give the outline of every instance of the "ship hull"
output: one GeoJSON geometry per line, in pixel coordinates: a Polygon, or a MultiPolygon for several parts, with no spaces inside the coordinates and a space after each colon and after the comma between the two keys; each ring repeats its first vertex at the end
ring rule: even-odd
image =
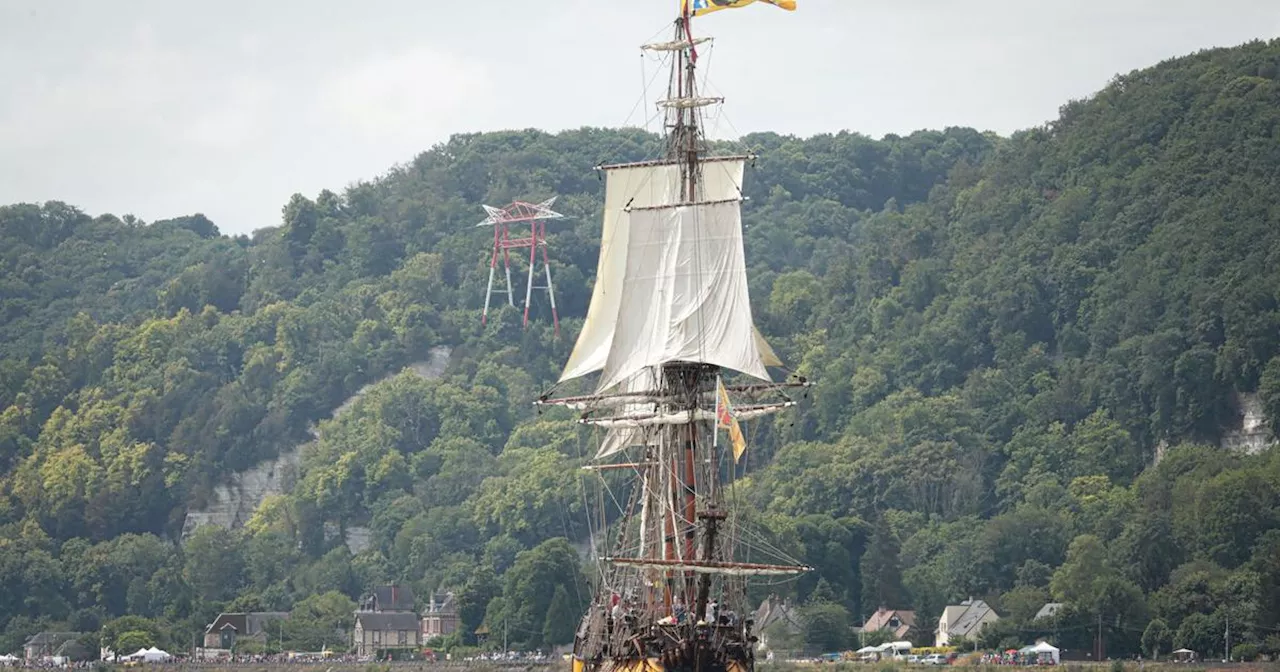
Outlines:
{"type": "Polygon", "coordinates": [[[594,661],[583,660],[575,655],[572,659],[570,672],[754,672],[754,661],[731,661],[726,664],[714,660],[701,665],[696,662],[676,659],[668,661],[671,667],[666,666],[662,660],[657,658],[625,658],[594,661]]]}

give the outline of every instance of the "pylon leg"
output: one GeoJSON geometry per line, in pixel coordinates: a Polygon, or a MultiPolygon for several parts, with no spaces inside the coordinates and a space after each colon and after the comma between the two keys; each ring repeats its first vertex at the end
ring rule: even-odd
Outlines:
{"type": "Polygon", "coordinates": [[[506,278],[508,299],[510,307],[514,307],[513,286],[511,275],[511,269],[509,265],[506,268],[506,278]]]}
{"type": "Polygon", "coordinates": [[[486,291],[485,302],[482,317],[482,325],[487,324],[487,314],[489,310],[493,284],[495,268],[491,265],[488,280],[488,286],[486,291]]]}
{"type": "Polygon", "coordinates": [[[506,285],[509,305],[514,308],[514,289],[511,274],[510,254],[507,247],[503,247],[503,254],[504,264],[506,279],[506,285]]]}
{"type": "Polygon", "coordinates": [[[545,241],[542,246],[542,254],[547,285],[547,289],[551,310],[553,316],[554,332],[555,336],[559,337],[558,316],[554,295],[554,291],[545,241]]]}
{"type": "Polygon", "coordinates": [[[494,234],[494,245],[491,260],[490,269],[484,307],[482,314],[482,325],[487,324],[487,314],[489,310],[491,299],[495,268],[499,250],[499,235],[497,227],[495,225],[494,234]]]}
{"type": "Polygon", "coordinates": [[[533,240],[530,250],[530,256],[524,308],[524,312],[523,327],[527,327],[531,301],[532,285],[536,261],[536,255],[538,243],[537,224],[535,221],[532,226],[533,240]]]}

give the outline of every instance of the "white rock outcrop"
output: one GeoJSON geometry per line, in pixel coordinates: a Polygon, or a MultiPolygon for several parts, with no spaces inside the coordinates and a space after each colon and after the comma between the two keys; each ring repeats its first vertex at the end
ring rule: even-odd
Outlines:
{"type": "MultiPolygon", "coordinates": [[[[307,448],[307,443],[282,452],[274,459],[264,461],[244,471],[233,474],[228,482],[216,487],[207,506],[202,509],[189,509],[185,519],[182,534],[184,540],[201,525],[217,525],[232,529],[243,526],[267,496],[282,494],[291,490],[298,478],[302,452],[307,448]]],[[[405,369],[427,379],[439,378],[444,374],[452,351],[448,346],[436,346],[429,351],[428,359],[408,365],[405,369]]],[[[370,533],[366,528],[352,527],[346,531],[346,543],[353,553],[358,553],[368,547],[370,533]]],[[[331,415],[336,418],[351,408],[355,401],[375,386],[399,372],[364,386],[335,409],[331,415]]],[[[317,436],[313,428],[312,435],[317,436]]]]}
{"type": "Polygon", "coordinates": [[[1223,431],[1220,446],[1224,449],[1242,452],[1249,454],[1256,454],[1265,450],[1272,444],[1269,427],[1267,423],[1260,398],[1256,393],[1242,393],[1235,395],[1234,406],[1239,416],[1239,426],[1223,431]]]}

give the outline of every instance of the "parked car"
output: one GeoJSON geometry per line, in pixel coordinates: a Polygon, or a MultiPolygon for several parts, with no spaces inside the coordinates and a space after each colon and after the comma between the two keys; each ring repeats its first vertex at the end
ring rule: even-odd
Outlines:
{"type": "Polygon", "coordinates": [[[915,654],[911,654],[906,657],[906,662],[910,664],[915,664],[921,662],[921,656],[915,654]]]}
{"type": "Polygon", "coordinates": [[[921,660],[922,663],[928,665],[945,665],[949,663],[946,655],[938,653],[934,653],[926,656],[921,660]]]}

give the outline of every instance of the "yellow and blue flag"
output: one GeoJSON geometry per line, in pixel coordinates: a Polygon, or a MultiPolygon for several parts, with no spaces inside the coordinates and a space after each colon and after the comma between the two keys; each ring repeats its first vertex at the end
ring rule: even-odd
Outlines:
{"type": "Polygon", "coordinates": [[[681,0],[682,6],[682,13],[687,16],[700,16],[724,9],[740,8],[754,3],[758,1],[776,6],[789,11],[794,11],[796,7],[796,0],[681,0]]]}
{"type": "Polygon", "coordinates": [[[728,429],[733,450],[735,464],[746,449],[746,442],[737,419],[733,412],[727,392],[721,380],[717,377],[717,405],[716,409],[717,429],[728,429]]]}

